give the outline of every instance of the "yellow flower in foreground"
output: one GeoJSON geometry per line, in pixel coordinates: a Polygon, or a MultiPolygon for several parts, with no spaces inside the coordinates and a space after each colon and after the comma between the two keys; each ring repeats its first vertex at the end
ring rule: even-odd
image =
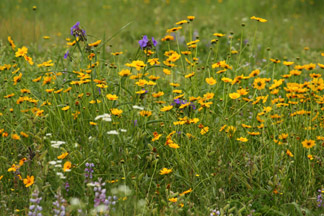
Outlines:
{"type": "Polygon", "coordinates": [[[172,169],[162,168],[164,169],[160,170],[160,175],[164,175],[168,174],[172,172],[172,169]]]}
{"type": "Polygon", "coordinates": [[[309,140],[305,139],[302,143],[303,147],[308,149],[313,147],[317,144],[315,144],[315,140],[309,140]]]}
{"type": "Polygon", "coordinates": [[[27,178],[23,179],[23,183],[25,184],[25,187],[28,187],[34,184],[34,176],[28,176],[27,174],[27,178]]]}
{"type": "Polygon", "coordinates": [[[144,117],[148,117],[152,115],[152,112],[150,111],[146,111],[144,110],[140,112],[140,115],[144,117]]]}
{"type": "Polygon", "coordinates": [[[237,138],[237,140],[243,142],[247,142],[248,140],[248,139],[244,137],[239,137],[241,138],[237,138]]]}
{"type": "Polygon", "coordinates": [[[66,161],[63,166],[63,171],[66,172],[70,171],[72,165],[70,161],[66,161]]]}
{"type": "Polygon", "coordinates": [[[168,105],[170,106],[165,106],[160,109],[160,111],[164,112],[167,111],[171,110],[173,107],[172,105],[168,105]]]}
{"type": "Polygon", "coordinates": [[[209,129],[208,125],[207,127],[202,128],[200,132],[201,136],[202,135],[206,134],[209,130],[209,129]]]}
{"type": "Polygon", "coordinates": [[[236,99],[240,98],[241,94],[240,94],[236,92],[232,93],[230,93],[229,96],[231,99],[236,99]]]}
{"type": "Polygon", "coordinates": [[[24,46],[22,48],[18,48],[18,50],[15,54],[16,57],[25,56],[27,54],[28,50],[28,48],[24,46]]]}
{"type": "Polygon", "coordinates": [[[169,201],[174,203],[177,202],[177,198],[172,198],[168,199],[169,201]]]}
{"type": "Polygon", "coordinates": [[[110,100],[114,101],[118,99],[118,96],[117,95],[107,94],[106,96],[108,100],[110,100]]]}
{"type": "Polygon", "coordinates": [[[215,85],[217,83],[215,79],[212,77],[208,78],[205,79],[205,80],[207,84],[211,85],[215,85]]]}
{"type": "Polygon", "coordinates": [[[123,110],[117,109],[118,108],[114,108],[110,110],[112,115],[119,116],[123,113],[123,110]]]}
{"type": "Polygon", "coordinates": [[[66,153],[63,153],[56,158],[60,160],[61,160],[67,157],[69,153],[68,152],[64,152],[66,153]]]}
{"type": "Polygon", "coordinates": [[[0,177],[0,181],[3,177],[3,176],[2,174],[0,177]]]}

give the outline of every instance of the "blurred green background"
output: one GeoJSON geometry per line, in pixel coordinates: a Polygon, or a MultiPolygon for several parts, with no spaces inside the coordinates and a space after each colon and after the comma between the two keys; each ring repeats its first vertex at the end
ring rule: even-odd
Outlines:
{"type": "Polygon", "coordinates": [[[176,22],[185,19],[189,15],[197,16],[194,22],[194,31],[199,34],[200,38],[211,39],[214,32],[228,33],[232,31],[238,35],[241,31],[241,24],[246,23],[245,31],[246,39],[252,38],[257,25],[248,18],[252,16],[265,18],[269,22],[258,24],[258,38],[263,40],[258,42],[276,49],[278,53],[287,51],[290,47],[299,48],[308,47],[318,50],[324,50],[324,0],[318,0],[198,0],[99,0],[37,0],[33,1],[25,0],[0,0],[0,38],[5,41],[10,34],[16,43],[26,45],[35,42],[49,46],[66,42],[64,38],[69,37],[70,27],[79,21],[88,34],[97,37],[89,40],[93,41],[98,38],[109,37],[119,30],[122,26],[132,21],[132,24],[119,34],[111,43],[116,49],[128,49],[129,45],[135,42],[144,34],[160,39],[166,34],[166,29],[174,27],[176,22]],[[41,37],[46,35],[52,37],[46,41],[41,37]],[[32,7],[37,5],[37,9],[33,11],[32,7]]]}

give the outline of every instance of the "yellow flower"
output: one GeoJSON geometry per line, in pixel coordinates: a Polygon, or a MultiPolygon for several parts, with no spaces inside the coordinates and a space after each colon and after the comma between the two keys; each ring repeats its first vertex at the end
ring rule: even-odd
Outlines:
{"type": "Polygon", "coordinates": [[[70,106],[66,106],[61,109],[61,110],[66,111],[70,109],[70,106]]]}
{"type": "Polygon", "coordinates": [[[23,179],[23,183],[25,184],[25,187],[28,187],[34,184],[34,176],[31,176],[27,175],[27,178],[23,179]]]}
{"type": "Polygon", "coordinates": [[[208,78],[205,79],[205,80],[207,84],[211,85],[215,85],[217,83],[215,79],[212,77],[208,78]]]}
{"type": "Polygon", "coordinates": [[[266,79],[260,78],[256,78],[253,83],[253,87],[256,89],[260,90],[264,89],[266,85],[265,80],[266,79]]]}
{"type": "Polygon", "coordinates": [[[118,108],[114,108],[110,110],[112,115],[119,116],[123,113],[123,110],[117,109],[118,108]]]}
{"type": "Polygon", "coordinates": [[[15,140],[20,140],[20,136],[17,134],[13,134],[12,133],[11,138],[15,140]]]}
{"type": "Polygon", "coordinates": [[[146,111],[144,110],[140,112],[140,115],[144,117],[148,117],[152,115],[152,112],[150,111],[146,111]]]}
{"type": "Polygon", "coordinates": [[[229,96],[231,99],[236,99],[240,98],[241,94],[234,92],[235,93],[230,93],[229,96]]]}
{"type": "Polygon", "coordinates": [[[174,107],[171,105],[167,106],[165,106],[160,109],[160,111],[165,112],[170,110],[174,107]]]}
{"type": "Polygon", "coordinates": [[[259,22],[262,22],[263,23],[268,21],[265,19],[253,16],[249,19],[255,20],[259,22]]]}
{"type": "Polygon", "coordinates": [[[187,19],[191,21],[193,21],[195,18],[195,16],[187,16],[187,19]]]}
{"type": "Polygon", "coordinates": [[[191,188],[179,194],[179,196],[182,196],[191,192],[192,192],[192,189],[191,188]]]}
{"type": "Polygon", "coordinates": [[[68,156],[69,154],[70,153],[67,152],[63,153],[57,157],[57,159],[62,160],[68,156]]]}
{"type": "Polygon", "coordinates": [[[176,203],[177,202],[177,198],[172,198],[168,199],[170,202],[176,203]]]}
{"type": "Polygon", "coordinates": [[[214,33],[213,35],[217,37],[221,37],[225,36],[225,34],[219,33],[214,33]]]}
{"type": "Polygon", "coordinates": [[[119,72],[119,74],[120,76],[125,77],[130,75],[131,74],[130,70],[126,69],[122,70],[119,72]]]}
{"type": "Polygon", "coordinates": [[[15,54],[16,58],[17,57],[25,56],[27,54],[28,50],[28,48],[24,46],[22,48],[18,48],[18,50],[15,54]]]}
{"type": "Polygon", "coordinates": [[[239,137],[241,138],[237,138],[237,140],[243,142],[247,142],[248,140],[248,139],[244,137],[239,137]]]}
{"type": "Polygon", "coordinates": [[[106,96],[108,100],[114,101],[118,99],[118,96],[117,95],[107,94],[106,96]]]}
{"type": "Polygon", "coordinates": [[[314,159],[312,155],[309,154],[307,157],[310,159],[308,160],[313,160],[314,159]]]}
{"type": "Polygon", "coordinates": [[[288,149],[287,148],[286,154],[291,157],[295,157],[294,156],[290,150],[288,149]]]}
{"type": "Polygon", "coordinates": [[[290,66],[294,64],[294,62],[292,62],[284,61],[283,64],[287,66],[290,66]]]}
{"type": "Polygon", "coordinates": [[[22,74],[23,73],[18,74],[20,75],[14,77],[13,80],[15,86],[20,80],[21,82],[22,74]]]}
{"type": "Polygon", "coordinates": [[[91,123],[89,124],[94,126],[98,124],[95,122],[89,122],[91,123]]]}
{"type": "Polygon", "coordinates": [[[99,40],[93,43],[87,45],[90,47],[97,47],[101,42],[101,40],[99,40]]]}
{"type": "Polygon", "coordinates": [[[202,128],[200,132],[201,136],[202,135],[206,134],[209,130],[209,129],[208,125],[207,127],[202,128]]]}
{"type": "Polygon", "coordinates": [[[302,143],[303,147],[308,149],[313,147],[317,144],[315,144],[315,140],[310,140],[312,139],[309,140],[305,139],[302,143]]]}
{"type": "Polygon", "coordinates": [[[66,172],[70,171],[72,165],[70,161],[66,161],[63,166],[63,171],[66,172]]]}
{"type": "Polygon", "coordinates": [[[162,168],[164,169],[160,170],[160,175],[164,175],[168,174],[172,172],[172,169],[162,168]]]}

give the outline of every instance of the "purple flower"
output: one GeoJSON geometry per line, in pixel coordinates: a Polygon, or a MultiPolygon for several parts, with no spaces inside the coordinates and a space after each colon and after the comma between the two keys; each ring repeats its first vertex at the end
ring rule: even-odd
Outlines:
{"type": "Polygon", "coordinates": [[[140,39],[138,42],[142,50],[144,48],[149,48],[149,50],[152,46],[152,43],[154,47],[155,46],[157,45],[157,41],[156,41],[153,36],[151,40],[148,39],[147,35],[144,35],[141,41],[140,39]]]}
{"type": "Polygon", "coordinates": [[[67,58],[69,55],[69,49],[64,55],[64,59],[68,59],[67,58]]]}
{"type": "Polygon", "coordinates": [[[157,42],[154,38],[153,36],[152,38],[152,42],[154,46],[157,46],[157,42]]]}
{"type": "Polygon", "coordinates": [[[79,20],[76,24],[71,27],[71,35],[73,36],[74,35],[74,31],[79,31],[80,29],[79,24],[80,26],[80,24],[79,20]]]}
{"type": "Polygon", "coordinates": [[[82,30],[79,25],[80,25],[80,22],[77,22],[76,24],[72,26],[70,30],[71,30],[71,35],[76,37],[80,37],[81,42],[82,41],[86,40],[86,32],[83,28],[82,30]]]}
{"type": "Polygon", "coordinates": [[[142,40],[139,41],[139,44],[141,48],[145,48],[147,45],[149,41],[147,37],[147,35],[144,35],[142,40]]]}

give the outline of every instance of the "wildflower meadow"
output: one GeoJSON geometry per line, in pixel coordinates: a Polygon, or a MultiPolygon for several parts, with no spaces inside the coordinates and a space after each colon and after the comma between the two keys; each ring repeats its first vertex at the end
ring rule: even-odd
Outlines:
{"type": "Polygon", "coordinates": [[[324,73],[324,3],[313,0],[270,1],[260,0],[204,0],[200,1],[178,0],[159,0],[65,1],[61,0],[45,1],[1,0],[0,60],[0,215],[81,215],[207,215],[211,216],[324,215],[324,81],[322,77],[324,73]]]}

